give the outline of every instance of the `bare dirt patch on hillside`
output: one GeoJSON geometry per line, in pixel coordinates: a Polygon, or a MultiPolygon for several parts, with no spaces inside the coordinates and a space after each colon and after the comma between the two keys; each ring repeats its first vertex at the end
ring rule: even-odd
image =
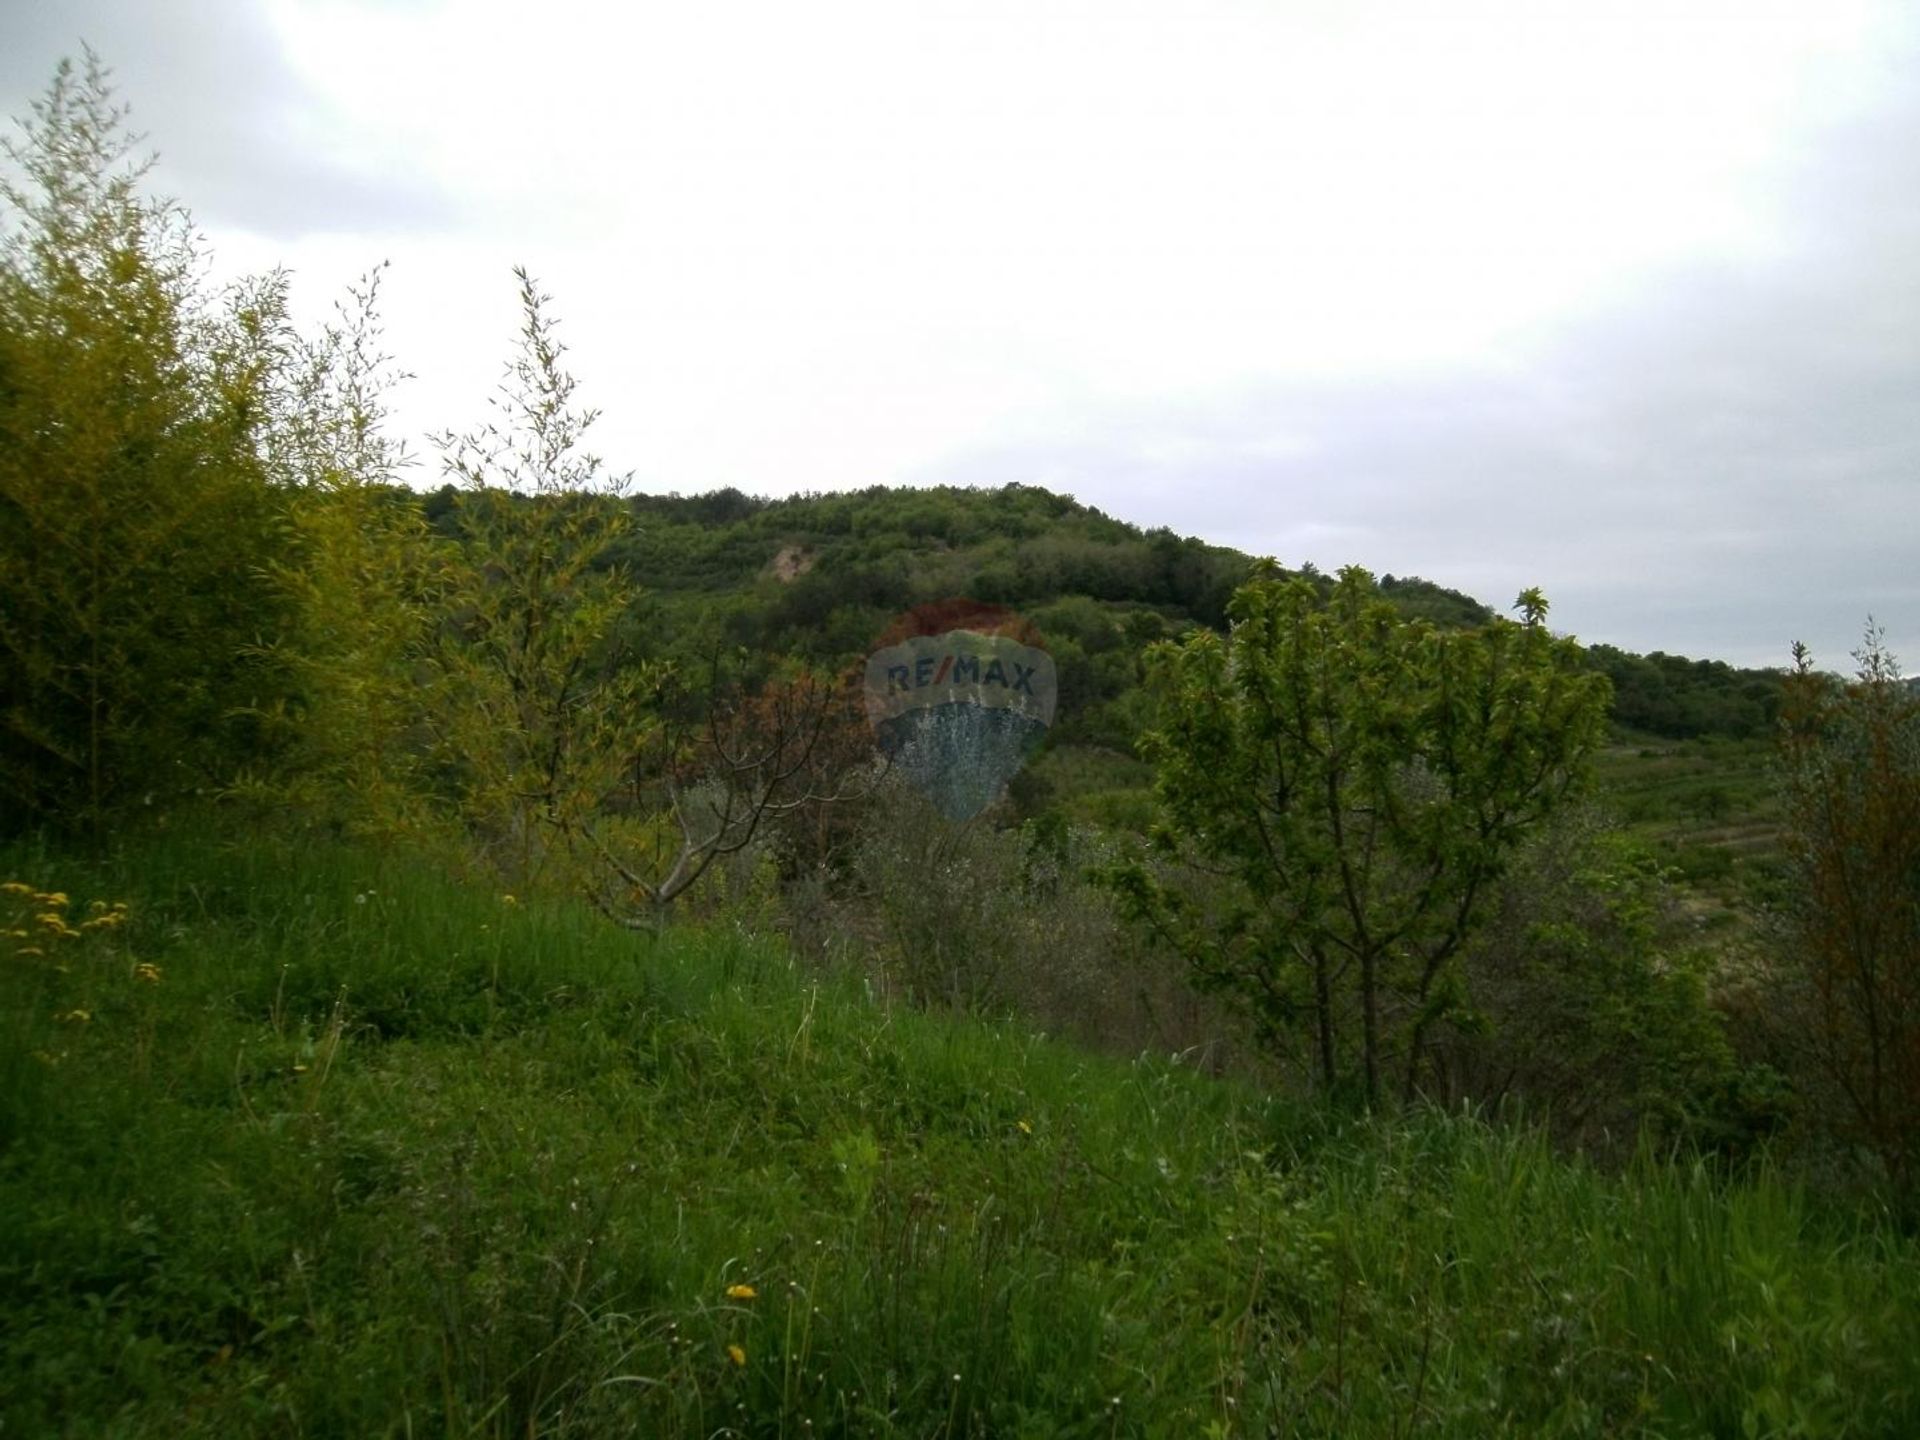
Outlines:
{"type": "Polygon", "coordinates": [[[815,561],[813,554],[802,547],[790,545],[782,548],[773,559],[771,567],[775,578],[789,583],[812,568],[815,561]]]}

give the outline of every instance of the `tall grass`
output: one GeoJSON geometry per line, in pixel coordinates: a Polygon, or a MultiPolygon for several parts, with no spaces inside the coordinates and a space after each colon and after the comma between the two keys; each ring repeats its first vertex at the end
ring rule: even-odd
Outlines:
{"type": "Polygon", "coordinates": [[[1652,1152],[1614,1176],[1556,1156],[1538,1137],[1461,1115],[1340,1119],[1155,1062],[1115,1063],[1000,1025],[918,1015],[796,965],[782,945],[718,927],[636,939],[577,909],[457,888],[403,862],[342,848],[196,834],[97,861],[17,850],[0,867],[38,892],[127,904],[130,918],[28,956],[0,951],[0,1434],[1023,1436],[1520,1434],[1894,1435],[1920,1433],[1920,1248],[1872,1214],[1825,1211],[1764,1170],[1737,1180],[1652,1152]]]}

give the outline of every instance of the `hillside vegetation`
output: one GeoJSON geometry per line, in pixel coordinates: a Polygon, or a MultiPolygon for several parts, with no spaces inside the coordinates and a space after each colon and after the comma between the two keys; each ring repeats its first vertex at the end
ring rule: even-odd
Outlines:
{"type": "MultiPolygon", "coordinates": [[[[884,488],[765,501],[730,490],[703,495],[633,496],[634,531],[608,555],[645,580],[643,608],[655,648],[687,657],[722,643],[834,664],[861,659],[901,611],[958,594],[1018,607],[1035,623],[1060,667],[1061,709],[1048,745],[1015,792],[1015,814],[1028,819],[1055,805],[1076,820],[1144,823],[1148,776],[1131,758],[1146,715],[1138,693],[1140,649],[1198,626],[1222,628],[1230,595],[1253,571],[1256,557],[1161,529],[1148,531],[1038,487],[1010,484],[994,490],[884,488]]],[[[1727,896],[1747,861],[1764,873],[1777,854],[1767,768],[1783,673],[1600,645],[1588,648],[1589,660],[1612,684],[1616,743],[1603,769],[1604,789],[1616,814],[1712,896],[1727,896]]],[[[1419,578],[1386,575],[1380,587],[1404,614],[1446,626],[1479,626],[1495,613],[1479,600],[1419,578]]],[[[428,515],[450,526],[457,494],[448,486],[425,500],[428,515]]]]}
{"type": "Polygon", "coordinates": [[[0,1434],[341,1436],[1910,1435],[1920,1422],[1920,696],[1871,630],[1846,681],[1797,648],[1782,675],[1579,645],[1533,588],[1498,609],[1418,579],[1282,564],[1125,522],[1035,488],[643,497],[597,459],[551,297],[519,270],[520,323],[490,423],[435,439],[445,489],[419,494],[388,423],[377,269],[316,329],[294,323],[284,273],[217,288],[185,212],[153,195],[100,64],[62,66],[0,173],[0,1434]],[[886,707],[871,724],[860,661],[886,645],[886,707]],[[1058,707],[1016,686],[1053,666],[1058,707]]]}
{"type": "Polygon", "coordinates": [[[190,832],[132,842],[100,864],[14,850],[3,868],[79,917],[99,899],[129,918],[1,969],[0,1413],[9,1434],[678,1435],[1904,1434],[1920,1424],[1920,1248],[1869,1220],[1823,1206],[1765,1167],[1733,1179],[1697,1161],[1644,1151],[1613,1175],[1556,1154],[1538,1133],[1435,1112],[1340,1119],[1151,1057],[1107,1061],[1008,1024],[919,1015],[724,925],[637,940],[571,904],[527,903],[352,850],[233,843],[190,832]]]}

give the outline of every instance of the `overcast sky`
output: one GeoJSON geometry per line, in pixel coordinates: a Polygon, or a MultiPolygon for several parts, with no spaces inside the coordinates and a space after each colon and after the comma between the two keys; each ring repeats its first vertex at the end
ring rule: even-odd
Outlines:
{"type": "MultiPolygon", "coordinates": [[[[1161,524],[1282,560],[1425,575],[1500,605],[1531,583],[1547,590],[1559,629],[1629,647],[1778,665],[1796,637],[1841,669],[1870,611],[1917,671],[1920,667],[1920,6],[1832,0],[1632,3],[1127,0],[431,3],[427,0],[0,0],[0,100],[16,116],[84,39],[103,55],[161,160],[156,185],[189,205],[225,270],[290,267],[301,312],[318,318],[354,276],[384,259],[390,345],[416,377],[395,399],[403,434],[475,424],[510,350],[517,262],[552,291],[585,400],[604,411],[595,447],[646,490],[788,492],[885,484],[1045,484],[1140,525],[1161,524]]],[[[427,446],[416,482],[441,480],[427,446]]]]}

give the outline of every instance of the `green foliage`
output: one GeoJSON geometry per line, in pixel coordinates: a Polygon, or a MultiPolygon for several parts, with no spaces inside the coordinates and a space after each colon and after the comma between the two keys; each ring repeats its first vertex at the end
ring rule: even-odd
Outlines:
{"type": "Polygon", "coordinates": [[[1539,1137],[1432,1112],[1348,1122],[1157,1062],[1110,1062],[1007,1026],[916,1015],[722,928],[636,941],[577,906],[509,902],[402,861],[328,846],[185,836],[92,865],[60,852],[8,852],[0,871],[86,915],[93,899],[127,902],[126,922],[72,941],[58,964],[0,967],[0,1420],[7,1434],[479,1436],[942,1435],[1903,1435],[1920,1427],[1920,1248],[1875,1212],[1819,1204],[1763,1167],[1737,1181],[1649,1149],[1616,1176],[1559,1158],[1539,1137]]]}
{"type": "Polygon", "coordinates": [[[1813,670],[1810,655],[1799,645],[1784,714],[1783,772],[1789,855],[1785,902],[1786,961],[1796,989],[1804,1042],[1832,1090],[1832,1118],[1838,1132],[1872,1149],[1906,1205],[1920,1208],[1920,694],[1903,678],[1879,631],[1869,627],[1855,680],[1842,686],[1813,670]]]}
{"type": "MultiPolygon", "coordinates": [[[[1614,673],[1648,727],[1743,735],[1771,715],[1751,676],[1662,657],[1587,656],[1547,634],[1537,592],[1515,625],[1428,581],[1270,574],[1242,589],[1247,557],[1021,486],[796,497],[627,497],[593,457],[544,297],[522,272],[523,333],[494,426],[441,442],[455,485],[416,501],[382,422],[395,368],[380,349],[376,272],[312,339],[293,330],[279,274],[210,296],[184,215],[148,198],[100,66],[64,67],[10,155],[0,270],[0,770],[7,824],[90,823],[93,855],[15,849],[0,890],[0,1431],[128,1434],[753,1434],[1904,1433],[1917,1427],[1914,1245],[1871,1217],[1818,1214],[1759,1164],[1737,1183],[1645,1153],[1620,1177],[1557,1161],[1537,1137],[1434,1114],[1353,1123],[1186,1072],[1231,1069],[1237,1029],[1139,954],[1119,904],[1153,920],[1277,1038],[1307,1033],[1324,1087],[1376,1094],[1395,1065],[1409,1093],[1546,1102],[1574,1134],[1636,1121],[1747,1154],[1766,1121],[1707,1004],[1708,967],[1646,855],[1613,842],[1522,848],[1579,782],[1614,673]],[[1063,701],[1052,750],[1020,780],[1026,825],[948,827],[914,797],[888,796],[857,832],[822,800],[871,753],[864,722],[829,676],[909,605],[966,593],[1025,605],[1055,650],[1063,701]],[[250,833],[129,849],[128,801],[218,785],[388,837],[456,830],[516,892],[462,890],[414,860],[250,833]],[[653,922],[638,938],[520,883],[595,865],[604,910],[653,922]],[[1123,753],[1150,719],[1171,857],[1099,830],[1145,829],[1151,773],[1123,753]],[[738,645],[748,688],[668,693],[666,671],[738,645]],[[1034,1027],[1173,1061],[1114,1065],[1035,1036],[1034,1027]],[[997,1027],[895,1009],[899,997],[1022,1018],[997,1027]],[[695,923],[662,923],[683,892],[695,923]]],[[[1793,772],[1805,1008],[1850,1134],[1912,1172],[1912,722],[1879,669],[1845,694],[1804,681],[1793,772]]],[[[1714,827],[1741,814],[1745,792],[1712,766],[1657,802],[1714,827]]]]}
{"type": "Polygon", "coordinates": [[[1033,487],[1011,485],[992,490],[932,489],[865,491],[758,502],[727,490],[708,496],[635,496],[632,504],[642,526],[618,550],[671,606],[684,595],[686,613],[709,606],[716,591],[750,599],[734,640],[823,661],[864,649],[901,609],[959,594],[1026,607],[1077,595],[1110,606],[1148,606],[1184,621],[1222,624],[1226,597],[1247,572],[1247,556],[1161,531],[1147,534],[1064,497],[1033,487]],[[773,558],[782,553],[804,557],[806,569],[785,581],[772,577],[773,558]]]}
{"type": "Polygon", "coordinates": [[[0,186],[0,540],[0,775],[6,824],[77,823],[99,826],[116,806],[222,783],[263,748],[251,717],[282,685],[253,650],[274,637],[287,609],[264,572],[281,554],[280,509],[260,453],[271,415],[285,287],[278,276],[211,297],[202,290],[196,241],[180,209],[141,194],[143,172],[100,63],[90,55],[80,70],[65,62],[6,154],[12,168],[0,186]]]}
{"type": "Polygon", "coordinates": [[[1621,725],[1667,738],[1688,739],[1703,736],[1744,739],[1766,736],[1776,722],[1782,690],[1782,677],[1775,671],[1739,669],[1718,661],[1692,660],[1657,652],[1642,656],[1597,644],[1587,652],[1594,667],[1608,676],[1614,688],[1614,719],[1621,725]]]}
{"type": "Polygon", "coordinates": [[[1786,1120],[1777,1076],[1738,1065],[1709,992],[1719,957],[1706,944],[1672,879],[1646,847],[1628,834],[1598,827],[1590,811],[1566,810],[1523,847],[1495,892],[1486,924],[1466,947],[1460,960],[1465,1004],[1435,1038],[1435,1098],[1496,1109],[1513,1103],[1593,1153],[1646,1133],[1740,1156],[1786,1120]]]}
{"type": "Polygon", "coordinates": [[[1380,579],[1381,592],[1408,618],[1428,620],[1437,626],[1459,628],[1484,625],[1494,619],[1494,612],[1480,602],[1462,593],[1416,577],[1398,577],[1388,574],[1380,579]]]}
{"type": "Polygon", "coordinates": [[[1142,746],[1158,769],[1168,845],[1186,847],[1233,880],[1224,912],[1205,915],[1138,865],[1115,874],[1133,912],[1156,925],[1192,962],[1200,979],[1242,996],[1277,1044],[1308,1030],[1318,1080],[1328,1090],[1352,1084],[1370,1101],[1380,1096],[1386,1066],[1399,1064],[1408,1094],[1418,1088],[1428,1029],[1461,1003],[1455,960],[1484,914],[1491,891],[1519,840],[1581,782],[1604,726],[1606,683],[1583,669],[1576,645],[1548,634],[1538,592],[1522,595],[1523,623],[1499,620],[1477,630],[1446,631],[1400,617],[1363,569],[1345,569],[1325,599],[1305,580],[1259,579],[1236,592],[1230,636],[1204,632],[1148,652],[1148,675],[1164,717],[1142,746]]]}
{"type": "Polygon", "coordinates": [[[560,839],[598,811],[643,741],[656,674],[608,652],[608,638],[637,598],[625,571],[609,554],[631,526],[630,513],[617,501],[626,477],[608,477],[582,443],[598,412],[579,410],[545,297],[524,270],[518,270],[522,323],[517,354],[495,406],[499,418],[471,435],[439,437],[446,464],[464,485],[448,517],[460,542],[460,564],[450,572],[443,601],[446,613],[428,658],[432,679],[426,711],[440,783],[462,825],[477,839],[501,873],[525,882],[540,872],[560,839]]]}
{"type": "Polygon", "coordinates": [[[450,547],[429,532],[420,508],[400,484],[411,457],[384,432],[386,391],[402,377],[382,349],[377,307],[381,270],[373,271],[314,338],[285,336],[287,383],[270,433],[268,455],[286,491],[288,556],[269,573],[294,614],[283,641],[267,653],[293,684],[285,703],[264,717],[284,736],[277,764],[246,787],[264,802],[332,819],[357,832],[418,835],[427,823],[424,732],[417,667],[427,653],[453,563],[450,547]]]}

